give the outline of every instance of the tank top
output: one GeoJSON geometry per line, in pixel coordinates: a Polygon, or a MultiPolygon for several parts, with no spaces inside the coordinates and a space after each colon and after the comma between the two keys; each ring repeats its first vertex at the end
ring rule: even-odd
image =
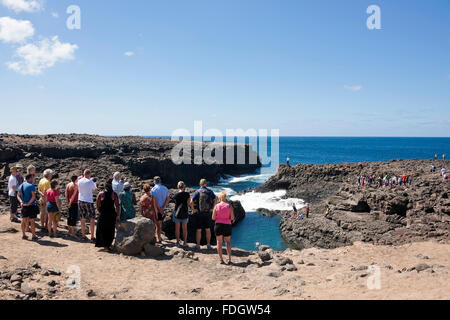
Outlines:
{"type": "MultiPolygon", "coordinates": [[[[68,188],[67,193],[68,197],[67,200],[69,201],[71,199],[75,192],[75,185],[70,185],[72,186],[68,188]]],[[[75,196],[73,203],[76,204],[78,203],[78,191],[77,194],[75,196]]]]}
{"type": "Polygon", "coordinates": [[[224,203],[222,202],[216,205],[216,223],[223,224],[231,225],[232,224],[231,219],[231,213],[230,206],[228,203],[224,203]]]}

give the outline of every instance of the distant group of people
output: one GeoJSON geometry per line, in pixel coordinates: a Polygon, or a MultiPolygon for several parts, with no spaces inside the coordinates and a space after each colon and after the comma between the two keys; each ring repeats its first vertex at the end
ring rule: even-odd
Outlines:
{"type": "Polygon", "coordinates": [[[407,186],[412,186],[412,177],[405,174],[401,176],[391,176],[387,174],[383,176],[377,175],[372,175],[366,176],[362,175],[358,177],[357,182],[359,186],[386,187],[407,186]]]}
{"type": "MultiPolygon", "coordinates": [[[[223,192],[216,197],[213,191],[207,188],[207,182],[204,178],[200,182],[200,188],[190,196],[183,181],[178,182],[178,191],[171,197],[168,188],[162,185],[160,176],[154,177],[154,187],[146,183],[143,187],[143,194],[138,202],[130,184],[119,172],[114,173],[112,178],[105,182],[104,189],[100,192],[90,170],[86,169],[81,176],[72,176],[70,181],[65,188],[65,195],[68,215],[67,222],[69,233],[72,237],[76,237],[76,225],[80,220],[82,239],[89,241],[86,235],[86,225],[89,221],[91,240],[95,245],[105,251],[111,251],[111,247],[115,237],[115,228],[117,222],[136,218],[136,211],[135,206],[139,204],[141,216],[153,220],[156,227],[157,242],[161,243],[162,222],[166,219],[166,208],[171,201],[176,205],[171,218],[175,225],[176,244],[180,247],[187,247],[188,230],[187,225],[191,219],[196,228],[196,244],[195,249],[199,250],[203,231],[205,231],[207,248],[211,250],[211,230],[214,221],[214,230],[217,240],[217,249],[221,264],[225,263],[222,256],[222,245],[225,240],[228,257],[228,264],[231,264],[231,243],[232,225],[235,219],[233,207],[227,200],[227,194],[223,192]],[[180,240],[182,231],[183,244],[180,240]]],[[[8,191],[10,203],[10,222],[21,223],[22,235],[23,240],[28,240],[27,233],[31,232],[33,242],[40,239],[36,234],[35,220],[40,213],[41,230],[48,233],[48,237],[58,237],[58,226],[63,210],[58,181],[54,179],[55,175],[54,171],[50,169],[45,169],[36,189],[35,183],[36,175],[36,168],[32,165],[28,167],[26,177],[22,176],[23,166],[19,164],[10,168],[10,175],[8,179],[8,191]]]]}
{"type": "Polygon", "coordinates": [[[286,211],[284,215],[285,218],[296,219],[302,220],[305,218],[309,218],[310,210],[310,206],[307,202],[304,208],[304,213],[298,210],[295,204],[293,204],[292,209],[292,211],[286,211]]]}

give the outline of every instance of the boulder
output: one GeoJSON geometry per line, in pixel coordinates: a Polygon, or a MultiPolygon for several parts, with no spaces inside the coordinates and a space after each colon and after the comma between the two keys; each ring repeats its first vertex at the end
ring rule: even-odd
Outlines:
{"type": "Polygon", "coordinates": [[[115,242],[115,246],[118,252],[128,256],[136,255],[140,254],[144,249],[146,244],[155,244],[156,240],[156,227],[154,223],[149,219],[142,217],[138,217],[136,218],[118,223],[117,228],[117,232],[115,242]]]}

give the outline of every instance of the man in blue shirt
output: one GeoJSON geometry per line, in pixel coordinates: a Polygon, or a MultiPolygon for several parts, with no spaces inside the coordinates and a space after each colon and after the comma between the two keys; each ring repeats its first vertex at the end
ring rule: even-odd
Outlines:
{"type": "Polygon", "coordinates": [[[34,177],[33,173],[26,176],[26,181],[19,187],[18,192],[18,199],[22,207],[22,222],[21,227],[23,235],[22,239],[28,239],[26,232],[30,226],[31,229],[33,241],[38,239],[35,232],[35,219],[39,212],[39,208],[36,204],[36,189],[33,183],[34,177]]]}
{"type": "Polygon", "coordinates": [[[157,229],[158,243],[162,242],[161,236],[162,222],[164,220],[165,212],[164,212],[166,207],[170,201],[170,195],[169,191],[166,186],[161,185],[161,177],[157,176],[153,178],[155,185],[152,189],[151,194],[156,200],[156,207],[155,209],[157,213],[157,220],[156,227],[157,229]]]}
{"type": "Polygon", "coordinates": [[[195,209],[194,213],[195,213],[194,219],[196,227],[196,250],[200,249],[201,238],[202,234],[202,230],[205,230],[207,246],[208,249],[211,249],[210,241],[211,239],[212,215],[213,209],[217,202],[216,196],[213,191],[207,188],[207,183],[206,179],[201,179],[200,184],[200,189],[193,194],[192,199],[195,209]]]}

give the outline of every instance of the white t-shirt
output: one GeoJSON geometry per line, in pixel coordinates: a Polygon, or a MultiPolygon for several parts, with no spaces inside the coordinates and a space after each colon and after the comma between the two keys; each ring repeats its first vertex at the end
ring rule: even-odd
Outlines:
{"type": "Polygon", "coordinates": [[[97,189],[96,185],[92,180],[85,178],[83,178],[78,181],[79,199],[79,201],[90,203],[93,203],[93,191],[97,189]]]}
{"type": "Polygon", "coordinates": [[[14,186],[17,187],[18,182],[15,176],[11,175],[8,180],[8,195],[13,197],[16,196],[16,192],[13,188],[14,186]]]}

